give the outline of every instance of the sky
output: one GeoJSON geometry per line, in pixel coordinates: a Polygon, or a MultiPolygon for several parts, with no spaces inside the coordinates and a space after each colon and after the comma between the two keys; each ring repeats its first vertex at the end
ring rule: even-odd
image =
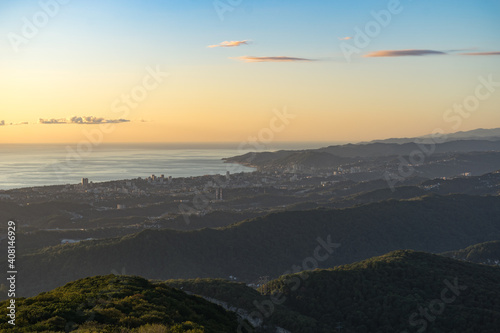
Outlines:
{"type": "Polygon", "coordinates": [[[397,137],[412,137],[435,132],[451,132],[500,127],[500,0],[461,1],[451,0],[329,1],[257,0],[86,0],[1,0],[0,8],[0,143],[73,143],[85,140],[101,142],[243,142],[254,140],[267,143],[292,141],[350,142],[397,137]]]}

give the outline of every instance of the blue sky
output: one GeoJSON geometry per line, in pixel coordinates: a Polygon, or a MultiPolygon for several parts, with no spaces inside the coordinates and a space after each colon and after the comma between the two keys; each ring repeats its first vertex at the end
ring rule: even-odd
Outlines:
{"type": "MultiPolygon", "coordinates": [[[[254,41],[254,52],[265,54],[271,52],[276,54],[289,53],[316,58],[331,57],[339,52],[337,37],[352,36],[355,25],[361,27],[372,19],[370,12],[387,8],[388,1],[278,1],[244,0],[231,11],[224,12],[224,21],[220,20],[214,5],[217,1],[142,1],[132,0],[88,1],[82,2],[73,0],[61,7],[61,11],[44,30],[45,37],[39,43],[79,45],[83,48],[97,48],[112,57],[118,52],[124,57],[147,58],[147,53],[165,52],[156,55],[189,61],[195,52],[208,55],[207,61],[221,59],[204,48],[205,44],[228,40],[250,39],[254,41]]],[[[437,49],[441,50],[475,48],[483,50],[496,50],[500,48],[500,38],[499,1],[400,0],[403,12],[393,17],[391,24],[372,42],[367,51],[381,49],[437,49]]],[[[41,9],[37,1],[4,0],[0,5],[0,31],[3,35],[21,30],[21,17],[27,17],[41,9]]],[[[1,46],[9,48],[4,37],[1,46]]],[[[241,50],[235,50],[234,54],[240,54],[241,50]]]]}

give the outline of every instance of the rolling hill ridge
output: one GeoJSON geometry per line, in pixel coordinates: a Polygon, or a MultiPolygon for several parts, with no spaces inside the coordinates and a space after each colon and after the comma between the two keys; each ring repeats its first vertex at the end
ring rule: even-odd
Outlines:
{"type": "Polygon", "coordinates": [[[423,198],[398,201],[392,200],[345,209],[319,209],[308,211],[275,213],[219,229],[207,229],[185,232],[169,230],[148,230],[121,238],[87,241],[76,244],[51,247],[18,258],[19,273],[24,276],[18,287],[20,293],[25,296],[31,296],[83,277],[108,274],[114,271],[157,279],[222,278],[234,276],[241,281],[252,282],[265,275],[275,278],[291,270],[294,265],[307,268],[326,268],[358,261],[399,249],[409,249],[438,253],[464,248],[473,244],[500,239],[500,197],[474,197],[462,195],[440,196],[432,195],[423,198]],[[315,256],[322,259],[307,263],[303,260],[315,256]]]}

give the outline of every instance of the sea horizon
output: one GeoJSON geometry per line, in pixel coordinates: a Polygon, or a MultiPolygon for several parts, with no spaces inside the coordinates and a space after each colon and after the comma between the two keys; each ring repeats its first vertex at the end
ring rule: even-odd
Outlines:
{"type": "Polygon", "coordinates": [[[169,176],[173,178],[223,174],[227,171],[248,172],[254,172],[254,168],[226,163],[221,159],[242,154],[253,151],[274,151],[284,149],[303,149],[318,148],[337,143],[282,143],[278,142],[271,145],[254,147],[246,145],[227,143],[109,143],[93,146],[86,146],[75,144],[0,144],[0,190],[9,190],[13,189],[56,185],[75,184],[81,182],[81,178],[87,178],[93,182],[102,182],[129,179],[144,178],[153,174],[169,176]]]}
{"type": "MultiPolygon", "coordinates": [[[[89,142],[93,149],[99,149],[100,147],[115,146],[119,146],[146,147],[151,146],[156,147],[161,146],[173,149],[200,148],[205,148],[218,149],[225,148],[230,149],[232,148],[237,149],[240,147],[253,147],[257,152],[262,150],[269,151],[284,149],[290,150],[297,149],[309,149],[320,148],[333,145],[356,144],[362,141],[347,140],[345,141],[274,141],[271,143],[264,143],[258,142],[254,143],[249,141],[237,142],[223,142],[211,141],[205,142],[109,142],[96,144],[89,142]],[[259,149],[254,148],[259,147],[259,149]]],[[[4,143],[0,142],[0,148],[9,146],[23,147],[58,146],[65,146],[76,147],[80,142],[74,142],[22,143],[4,143]]]]}

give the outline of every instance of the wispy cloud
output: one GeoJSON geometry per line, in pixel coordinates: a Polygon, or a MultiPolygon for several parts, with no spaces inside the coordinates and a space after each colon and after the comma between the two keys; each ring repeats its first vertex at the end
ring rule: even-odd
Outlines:
{"type": "Polygon", "coordinates": [[[479,52],[465,53],[461,53],[461,55],[474,56],[485,56],[500,55],[500,52],[498,51],[494,51],[496,52],[479,52]]]}
{"type": "Polygon", "coordinates": [[[260,62],[305,62],[316,61],[313,59],[301,58],[284,56],[268,57],[243,56],[242,57],[232,58],[230,59],[234,59],[242,61],[247,63],[260,62]]]}
{"type": "Polygon", "coordinates": [[[476,48],[465,48],[463,49],[457,49],[443,50],[443,52],[450,53],[467,52],[475,51],[478,49],[476,48]]]}
{"type": "Polygon", "coordinates": [[[66,119],[44,119],[40,118],[39,121],[40,124],[64,124],[68,123],[66,119]]]}
{"type": "Polygon", "coordinates": [[[249,41],[248,40],[245,40],[241,41],[225,41],[219,44],[213,45],[209,45],[208,48],[227,47],[237,47],[243,45],[248,45],[249,41]]]}
{"type": "Polygon", "coordinates": [[[119,123],[130,122],[130,120],[122,119],[109,119],[94,117],[95,116],[78,117],[74,117],[70,118],[70,123],[77,124],[91,124],[112,123],[119,123]]]}
{"type": "Polygon", "coordinates": [[[350,40],[354,37],[346,36],[348,37],[338,37],[339,40],[350,40]]]}
{"type": "Polygon", "coordinates": [[[404,50],[385,50],[375,51],[367,54],[362,57],[391,57],[414,56],[442,55],[455,54],[462,51],[462,52],[457,55],[474,56],[491,56],[500,55],[500,51],[488,52],[463,52],[468,49],[443,51],[433,50],[411,49],[404,50]]]}
{"type": "Polygon", "coordinates": [[[93,124],[118,123],[123,123],[130,122],[130,120],[124,119],[107,119],[99,117],[89,116],[81,117],[75,116],[68,119],[66,118],[54,119],[44,119],[40,118],[39,121],[40,124],[82,124],[86,125],[93,124]]]}
{"type": "Polygon", "coordinates": [[[0,121],[0,126],[10,126],[14,125],[12,126],[21,125],[26,125],[30,124],[27,122],[11,123],[7,123],[3,120],[0,121]]]}
{"type": "Polygon", "coordinates": [[[434,50],[426,50],[412,49],[409,49],[405,50],[387,50],[375,51],[367,54],[362,57],[393,57],[412,56],[416,56],[439,55],[444,55],[448,54],[445,52],[434,50]]]}

